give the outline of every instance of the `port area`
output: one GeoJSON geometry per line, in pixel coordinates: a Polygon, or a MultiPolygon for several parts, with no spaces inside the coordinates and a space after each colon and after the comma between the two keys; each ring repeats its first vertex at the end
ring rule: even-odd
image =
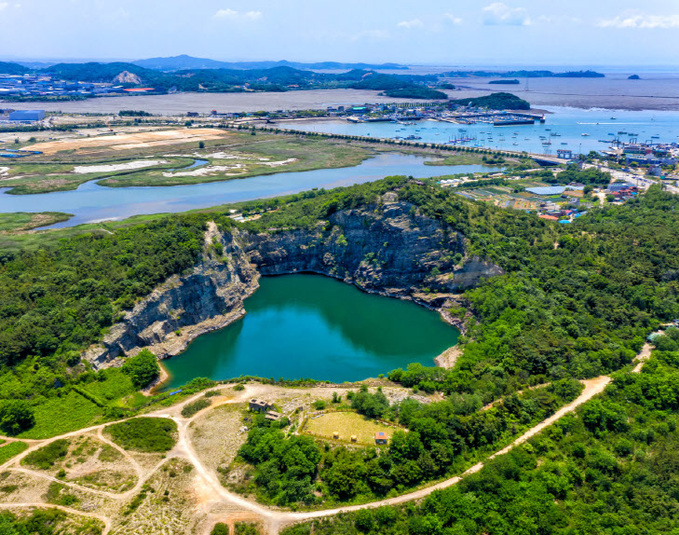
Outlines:
{"type": "Polygon", "coordinates": [[[389,122],[404,124],[413,124],[414,120],[431,119],[456,124],[468,125],[481,123],[496,126],[529,125],[537,123],[545,123],[545,114],[501,110],[499,111],[485,111],[481,112],[470,111],[442,112],[424,115],[411,115],[391,114],[374,117],[358,116],[346,116],[347,121],[354,123],[389,122]]]}

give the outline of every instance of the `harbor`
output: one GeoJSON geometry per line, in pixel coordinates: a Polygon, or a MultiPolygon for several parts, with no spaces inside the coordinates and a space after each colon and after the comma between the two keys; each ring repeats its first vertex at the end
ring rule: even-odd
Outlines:
{"type": "MultiPolygon", "coordinates": [[[[465,118],[461,111],[456,118],[447,114],[431,115],[420,114],[418,118],[394,122],[390,120],[377,122],[350,122],[343,118],[329,118],[305,122],[281,121],[276,124],[282,128],[349,135],[367,136],[399,140],[413,140],[429,143],[445,144],[556,156],[559,151],[569,152],[574,156],[591,152],[620,151],[629,146],[635,145],[674,152],[679,146],[679,112],[631,111],[550,107],[545,109],[545,123],[533,118],[533,123],[502,126],[496,126],[490,117],[503,117],[503,113],[491,114],[479,114],[483,120],[476,120],[470,124],[461,123],[465,118]]],[[[524,114],[539,118],[543,115],[531,111],[524,114]]],[[[506,112],[505,117],[513,114],[506,112]]]]}

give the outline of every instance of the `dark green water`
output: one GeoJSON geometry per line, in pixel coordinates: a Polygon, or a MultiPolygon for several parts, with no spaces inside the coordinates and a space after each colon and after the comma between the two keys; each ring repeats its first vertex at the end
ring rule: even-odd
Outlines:
{"type": "Polygon", "coordinates": [[[441,320],[438,314],[413,303],[364,293],[352,286],[333,279],[316,275],[288,275],[277,277],[262,277],[258,291],[245,302],[246,316],[225,328],[199,337],[183,353],[164,362],[173,379],[165,387],[177,387],[196,377],[207,377],[218,380],[247,375],[290,379],[307,378],[340,382],[365,379],[414,362],[433,365],[433,358],[457,342],[459,331],[441,320]]]}

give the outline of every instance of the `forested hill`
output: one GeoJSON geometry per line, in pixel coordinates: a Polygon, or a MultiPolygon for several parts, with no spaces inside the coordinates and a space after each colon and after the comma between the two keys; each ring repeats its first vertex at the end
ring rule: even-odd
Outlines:
{"type": "MultiPolygon", "coordinates": [[[[293,196],[283,204],[277,199],[246,203],[246,210],[280,208],[245,226],[253,230],[315,226],[332,212],[374,202],[380,193],[396,188],[401,199],[467,236],[469,253],[494,261],[507,272],[465,295],[476,316],[459,366],[451,373],[433,369],[393,376],[409,385],[434,381],[437,389],[449,392],[483,389],[491,399],[536,377],[590,377],[624,366],[659,322],[679,317],[679,246],[675,234],[679,219],[674,209],[676,197],[656,189],[627,205],[593,212],[570,226],[554,226],[532,215],[472,202],[437,187],[409,183],[403,178],[394,178],[327,192],[321,190],[293,196]]],[[[18,384],[12,370],[23,362],[47,365],[40,371],[66,385],[78,353],[101,336],[101,331],[113,323],[120,312],[151,291],[156,284],[194,264],[200,255],[205,220],[214,215],[170,216],[149,224],[120,229],[112,235],[85,235],[32,251],[3,253],[0,262],[0,364],[5,373],[0,380],[0,396],[32,397],[38,391],[50,396],[55,381],[25,377],[18,384]]],[[[437,290],[436,277],[432,277],[427,292],[437,290]]],[[[223,215],[217,218],[228,226],[230,220],[223,215]]]]}
{"type": "Polygon", "coordinates": [[[141,67],[168,72],[190,69],[266,69],[283,66],[297,69],[316,70],[346,70],[355,69],[378,70],[408,70],[407,66],[394,63],[377,64],[357,63],[343,63],[330,61],[309,63],[286,61],[261,61],[229,62],[181,55],[172,57],[163,57],[137,60],[132,63],[141,67]]]}
{"type": "Polygon", "coordinates": [[[246,85],[249,90],[280,91],[295,89],[332,88],[339,87],[361,89],[388,90],[411,90],[418,89],[422,92],[419,98],[447,99],[446,93],[428,94],[422,90],[428,89],[427,85],[437,84],[437,76],[394,75],[380,74],[370,70],[356,69],[342,73],[330,73],[299,69],[288,65],[277,65],[265,68],[238,69],[234,68],[188,68],[171,72],[163,72],[131,63],[93,63],[62,63],[47,68],[45,72],[62,79],[90,82],[112,82],[120,73],[127,72],[136,76],[139,83],[127,85],[147,86],[163,92],[172,89],[183,91],[198,91],[221,92],[244,91],[246,85]]]}

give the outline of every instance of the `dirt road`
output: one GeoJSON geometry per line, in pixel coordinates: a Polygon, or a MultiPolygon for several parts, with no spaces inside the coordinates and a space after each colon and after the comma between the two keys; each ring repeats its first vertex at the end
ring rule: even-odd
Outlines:
{"type": "MultiPolygon", "coordinates": [[[[184,406],[202,397],[203,393],[197,394],[177,405],[144,415],[148,417],[173,419],[178,425],[178,439],[174,448],[168,452],[163,460],[149,469],[145,469],[125,450],[104,437],[103,429],[114,422],[94,426],[48,439],[32,441],[26,451],[0,466],[0,471],[20,472],[55,481],[83,492],[101,495],[122,504],[137,494],[150,477],[170,459],[181,458],[192,464],[195,468],[194,487],[209,497],[209,507],[225,506],[239,514],[259,518],[269,535],[277,535],[281,528],[297,522],[386,505],[396,505],[425,498],[432,493],[456,485],[465,477],[479,471],[485,466],[485,462],[478,463],[460,475],[400,496],[359,505],[299,513],[274,510],[231,492],[222,486],[215,471],[206,467],[197,454],[190,438],[189,427],[192,421],[206,412],[225,404],[242,403],[253,397],[273,396],[280,391],[280,387],[265,385],[248,385],[246,389],[207,408],[188,419],[181,416],[181,411],[184,406]],[[21,466],[21,460],[32,451],[63,438],[69,438],[95,432],[99,440],[117,449],[133,467],[137,475],[137,482],[132,489],[122,493],[116,493],[92,489],[54,478],[44,473],[21,466]]],[[[583,381],[584,389],[578,397],[516,439],[512,443],[490,456],[489,460],[504,454],[538,434],[564,416],[602,392],[612,379],[608,375],[583,381]]],[[[111,531],[115,518],[93,513],[86,513],[66,507],[60,507],[45,503],[4,503],[0,508],[41,507],[55,507],[71,513],[95,518],[105,523],[104,535],[111,531]]],[[[638,354],[634,373],[640,372],[644,363],[650,356],[652,347],[647,342],[638,354]]],[[[219,387],[223,392],[234,393],[230,384],[219,387]]],[[[204,523],[204,530],[207,535],[212,527],[209,523],[204,523]]]]}

